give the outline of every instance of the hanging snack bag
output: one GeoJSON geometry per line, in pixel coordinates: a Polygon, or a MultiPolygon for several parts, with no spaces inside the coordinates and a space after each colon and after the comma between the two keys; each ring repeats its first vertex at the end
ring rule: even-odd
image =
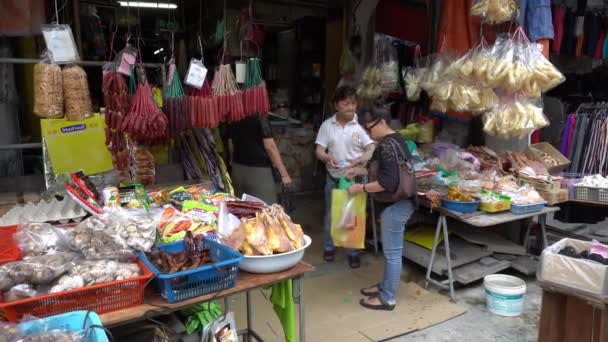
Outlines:
{"type": "Polygon", "coordinates": [[[59,118],[63,117],[63,104],[64,100],[63,77],[62,71],[59,65],[51,63],[50,52],[46,52],[43,56],[43,60],[34,66],[33,82],[34,84],[34,105],[33,112],[38,116],[44,118],[59,118]]]}
{"type": "Polygon", "coordinates": [[[523,97],[517,97],[511,102],[498,105],[484,115],[483,120],[483,129],[486,134],[503,138],[522,138],[540,128],[548,126],[549,122],[543,112],[542,105],[523,97]]]}
{"type": "Polygon", "coordinates": [[[64,68],[63,73],[63,82],[65,102],[65,110],[66,118],[71,121],[76,121],[83,120],[91,116],[92,108],[91,100],[88,86],[88,82],[86,72],[80,66],[74,65],[69,65],[64,68]]]}
{"type": "Polygon", "coordinates": [[[490,24],[498,24],[510,21],[516,15],[518,7],[516,0],[475,0],[471,6],[470,15],[482,18],[483,22],[490,24]]]}

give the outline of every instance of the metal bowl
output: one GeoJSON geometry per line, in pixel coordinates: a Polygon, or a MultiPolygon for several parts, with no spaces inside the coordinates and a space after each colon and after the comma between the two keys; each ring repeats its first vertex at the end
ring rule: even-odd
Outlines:
{"type": "Polygon", "coordinates": [[[285,253],[265,256],[244,256],[239,264],[239,268],[244,271],[252,273],[273,273],[283,271],[296,265],[303,257],[306,248],[310,246],[312,239],[308,236],[304,234],[305,244],[301,249],[285,253]]]}

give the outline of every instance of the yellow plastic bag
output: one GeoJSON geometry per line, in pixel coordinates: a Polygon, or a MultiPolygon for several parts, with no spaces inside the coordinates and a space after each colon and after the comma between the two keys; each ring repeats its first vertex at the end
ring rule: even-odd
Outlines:
{"type": "Polygon", "coordinates": [[[345,190],[335,188],[332,193],[331,222],[331,235],[335,246],[340,247],[361,249],[365,248],[366,218],[366,193],[360,193],[351,195],[345,190]]]}

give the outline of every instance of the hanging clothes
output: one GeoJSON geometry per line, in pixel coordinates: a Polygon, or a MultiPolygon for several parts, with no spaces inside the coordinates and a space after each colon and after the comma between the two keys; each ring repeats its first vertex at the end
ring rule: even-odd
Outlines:
{"type": "Polygon", "coordinates": [[[438,50],[444,48],[456,51],[462,53],[474,47],[479,42],[480,36],[480,22],[479,18],[470,15],[470,10],[473,0],[450,0],[448,1],[443,1],[441,5],[441,16],[437,42],[438,50]]]}
{"type": "Polygon", "coordinates": [[[571,160],[571,164],[568,171],[572,173],[583,174],[597,174],[608,175],[608,104],[604,103],[597,104],[582,104],[577,111],[577,112],[568,116],[562,136],[562,143],[559,150],[571,160]]]}
{"type": "Polygon", "coordinates": [[[562,41],[564,36],[564,22],[566,14],[566,8],[562,6],[553,6],[553,17],[554,37],[553,41],[552,52],[559,53],[562,45],[562,41]]]}

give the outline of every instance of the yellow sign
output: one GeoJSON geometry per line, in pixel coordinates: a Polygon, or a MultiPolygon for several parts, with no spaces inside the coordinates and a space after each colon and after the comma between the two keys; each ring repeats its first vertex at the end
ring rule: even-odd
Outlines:
{"type": "Polygon", "coordinates": [[[113,169],[111,156],[105,144],[105,125],[103,117],[99,115],[95,115],[82,121],[68,121],[65,119],[41,119],[41,134],[46,143],[50,160],[55,174],[73,172],[82,169],[87,174],[94,174],[111,170],[113,169]]]}

